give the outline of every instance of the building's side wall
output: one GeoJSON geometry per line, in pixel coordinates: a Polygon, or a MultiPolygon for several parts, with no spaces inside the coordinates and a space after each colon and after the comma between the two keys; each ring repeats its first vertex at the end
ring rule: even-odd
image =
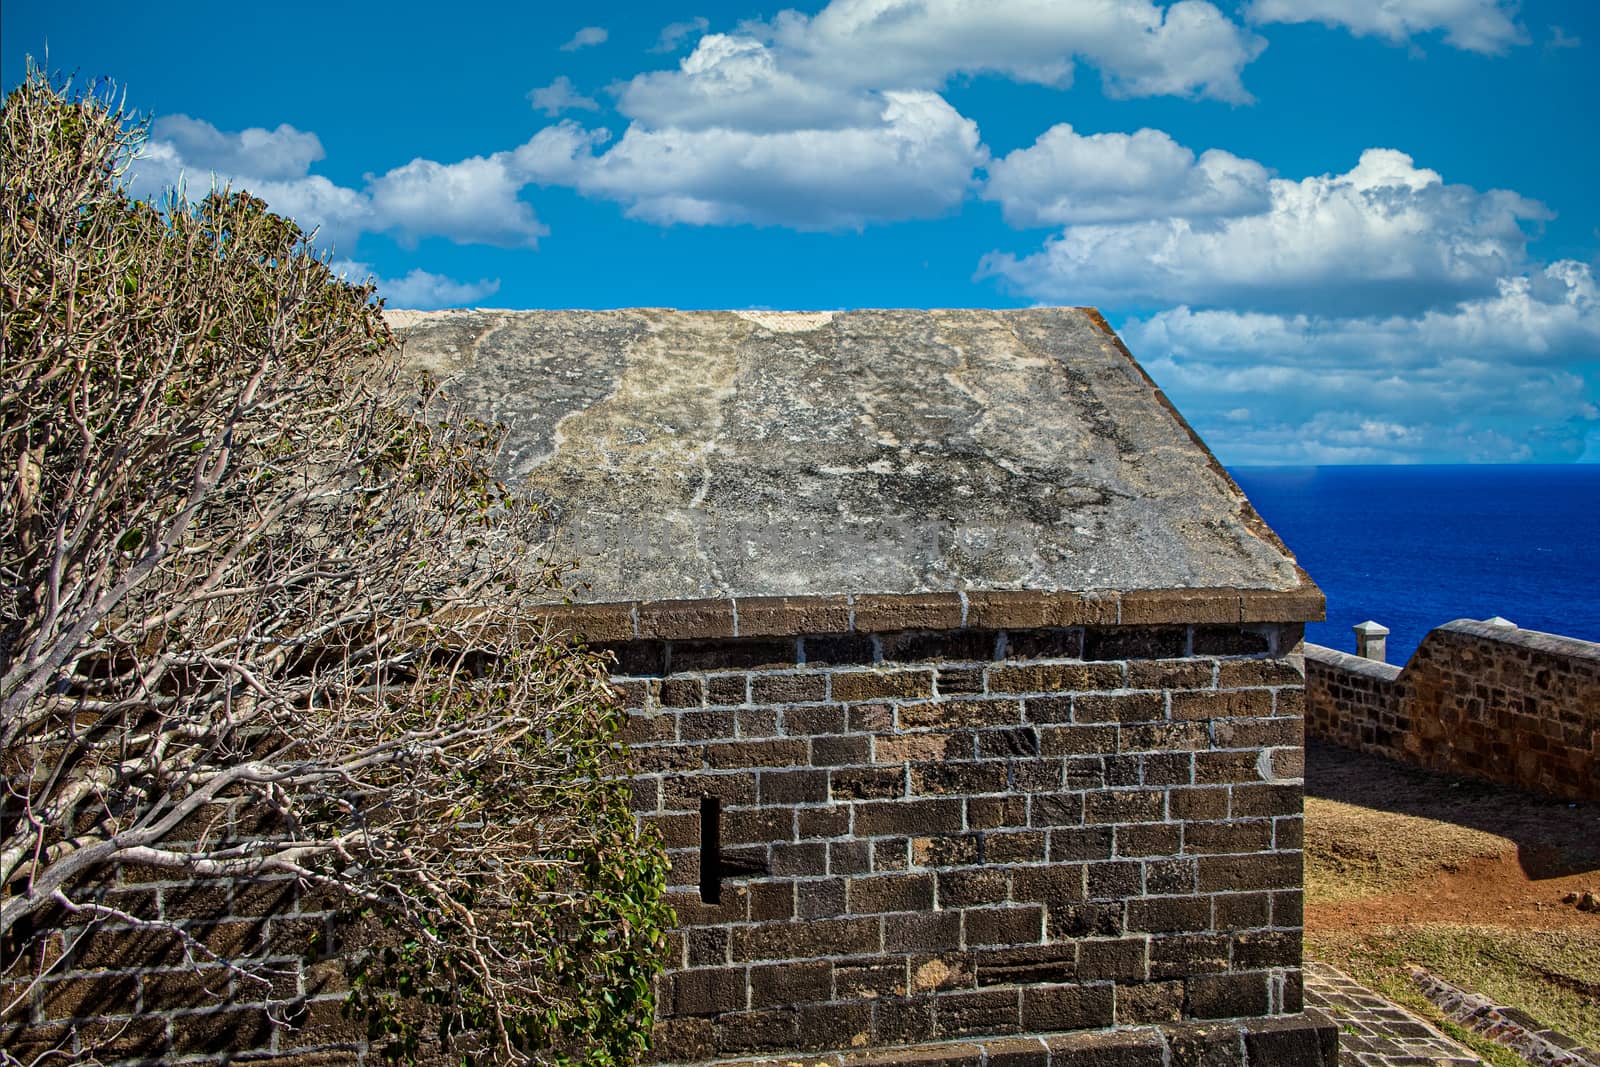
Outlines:
{"type": "Polygon", "coordinates": [[[1311,736],[1440,772],[1465,775],[1576,800],[1600,799],[1600,644],[1463,620],[1430,631],[1404,670],[1313,645],[1306,645],[1307,730],[1311,736]]]}
{"type": "Polygon", "coordinates": [[[656,1057],[683,1062],[772,1051],[884,1046],[954,1038],[1299,1012],[1301,1003],[1302,677],[1297,656],[1300,627],[1269,624],[914,633],[617,645],[621,684],[630,701],[638,810],[663,835],[673,861],[671,898],[681,922],[661,991],[656,1057]],[[768,875],[727,880],[720,905],[700,901],[700,800],[709,794],[723,803],[723,852],[766,867],[768,875]]]}

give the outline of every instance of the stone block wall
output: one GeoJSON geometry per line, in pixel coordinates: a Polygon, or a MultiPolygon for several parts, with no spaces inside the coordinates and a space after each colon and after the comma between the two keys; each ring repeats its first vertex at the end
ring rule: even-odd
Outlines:
{"type": "MultiPolygon", "coordinates": [[[[346,971],[338,954],[371,934],[362,926],[339,922],[316,893],[302,890],[294,879],[190,882],[156,868],[122,866],[110,873],[92,900],[136,919],[171,921],[178,933],[105,917],[92,924],[59,914],[45,917],[44,924],[59,926],[28,958],[17,959],[0,980],[0,1046],[16,1063],[221,1064],[243,1057],[307,1064],[356,1063],[365,1052],[365,1026],[342,1018],[346,971]],[[29,978],[42,970],[46,980],[35,984],[29,978]]],[[[230,832],[227,821],[208,827],[213,834],[230,832]]]]}
{"type": "Polygon", "coordinates": [[[1304,646],[1304,664],[1306,683],[1306,735],[1391,759],[1404,759],[1403,740],[1410,730],[1409,706],[1398,698],[1398,682],[1403,668],[1307,642],[1304,646]]]}
{"type": "MultiPolygon", "coordinates": [[[[890,610],[862,596],[843,604],[746,602],[709,614],[691,604],[578,613],[616,653],[615,682],[631,708],[627,737],[636,757],[635,808],[664,837],[673,863],[671,899],[680,919],[660,989],[655,1059],[679,1063],[805,1052],[820,1063],[979,1064],[1003,1058],[1012,1066],[1332,1067],[1335,1036],[1325,1020],[1301,1013],[1302,682],[1299,623],[1270,621],[1301,608],[1220,595],[1111,599],[897,597],[890,610]],[[703,801],[717,799],[720,835],[704,842],[703,801]],[[701,882],[718,873],[719,901],[704,899],[701,882]]],[[[0,1044],[24,1062],[52,1045],[108,1063],[267,1061],[358,1064],[373,1060],[362,1027],[342,1018],[344,954],[374,932],[339,926],[315,896],[286,881],[201,887],[130,867],[110,876],[102,901],[129,914],[179,920],[193,942],[104,921],[91,935],[70,923],[46,945],[51,977],[6,1014],[0,1044]],[[273,984],[264,988],[224,969],[206,950],[269,963],[273,984]]],[[[8,1002],[22,990],[22,966],[0,984],[8,1002]]]]}
{"type": "Polygon", "coordinates": [[[1307,729],[1310,735],[1348,747],[1445,773],[1465,775],[1574,800],[1600,799],[1600,644],[1468,620],[1459,620],[1430,631],[1404,669],[1309,644],[1305,646],[1307,729]]]}
{"type": "Polygon", "coordinates": [[[1302,682],[1298,625],[1256,624],[895,631],[806,637],[624,642],[613,645],[629,706],[638,811],[662,833],[673,863],[671,899],[681,922],[660,991],[656,1058],[680,1063],[790,1051],[861,1048],[1293,1013],[1301,1011],[1302,682]],[[727,869],[718,904],[702,898],[702,863],[710,857],[727,869]],[[719,800],[721,841],[702,842],[702,801],[719,800]]]}

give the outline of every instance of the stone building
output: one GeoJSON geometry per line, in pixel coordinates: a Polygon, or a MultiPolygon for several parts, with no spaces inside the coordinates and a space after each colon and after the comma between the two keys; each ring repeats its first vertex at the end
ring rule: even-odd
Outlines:
{"type": "Polygon", "coordinates": [[[409,362],[436,370],[477,413],[510,425],[505,475],[551,501],[553,555],[580,559],[582,584],[551,616],[617,656],[616,681],[630,703],[636,807],[668,845],[679,928],[661,990],[655,1057],[673,1063],[802,1055],[810,1062],[1198,1065],[1333,1065],[1335,1030],[1301,1005],[1303,622],[1322,617],[1322,597],[1206,448],[1092,309],[865,311],[835,314],[630,311],[395,313],[409,362]]]}

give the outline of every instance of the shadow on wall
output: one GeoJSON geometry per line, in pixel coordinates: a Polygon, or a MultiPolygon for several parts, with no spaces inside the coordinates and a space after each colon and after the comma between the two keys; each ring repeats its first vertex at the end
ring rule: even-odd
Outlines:
{"type": "Polygon", "coordinates": [[[1461,619],[1430,631],[1404,669],[1382,662],[1382,637],[1388,632],[1373,622],[1355,628],[1365,656],[1354,656],[1314,644],[1305,644],[1307,736],[1433,771],[1479,779],[1573,801],[1600,801],[1600,644],[1517,628],[1502,618],[1481,622],[1461,619]]]}

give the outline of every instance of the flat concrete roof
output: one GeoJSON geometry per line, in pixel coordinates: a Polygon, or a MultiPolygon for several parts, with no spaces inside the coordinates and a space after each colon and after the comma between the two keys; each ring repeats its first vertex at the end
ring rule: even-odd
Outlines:
{"type": "Polygon", "coordinates": [[[578,558],[583,602],[608,603],[940,594],[961,602],[964,623],[971,593],[1029,591],[1103,603],[1129,591],[1210,591],[1239,604],[1239,593],[1279,594],[1284,620],[1321,617],[1321,597],[1234,483],[1093,308],[1017,310],[866,310],[836,313],[627,310],[390,312],[407,364],[435,372],[476,414],[510,428],[500,474],[548,502],[554,524],[549,551],[554,558],[578,558]]]}

